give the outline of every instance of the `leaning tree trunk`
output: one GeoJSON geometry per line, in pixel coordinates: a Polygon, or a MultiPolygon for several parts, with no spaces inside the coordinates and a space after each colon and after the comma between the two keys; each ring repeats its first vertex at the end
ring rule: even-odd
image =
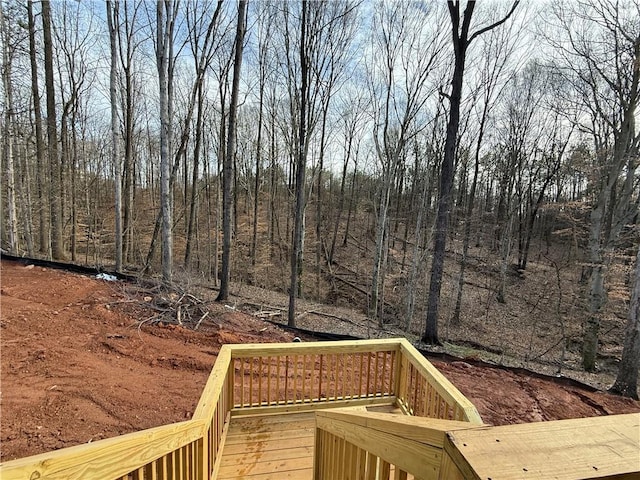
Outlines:
{"type": "Polygon", "coordinates": [[[637,254],[635,270],[635,277],[632,289],[628,321],[625,330],[625,336],[623,352],[616,381],[609,391],[614,393],[633,398],[638,400],[638,377],[640,361],[640,247],[637,254]]]}

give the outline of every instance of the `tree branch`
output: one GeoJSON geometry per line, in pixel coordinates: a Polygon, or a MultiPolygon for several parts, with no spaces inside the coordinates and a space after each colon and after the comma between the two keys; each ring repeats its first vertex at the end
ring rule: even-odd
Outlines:
{"type": "Polygon", "coordinates": [[[510,10],[505,17],[498,21],[486,27],[479,30],[470,36],[468,43],[470,44],[474,39],[480,35],[497,27],[506,22],[511,16],[514,12],[521,0],[515,0],[510,10]]]}

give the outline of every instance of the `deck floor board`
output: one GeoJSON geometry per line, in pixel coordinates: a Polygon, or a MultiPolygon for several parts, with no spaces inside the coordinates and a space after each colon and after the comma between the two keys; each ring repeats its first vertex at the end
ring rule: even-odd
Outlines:
{"type": "Polygon", "coordinates": [[[315,415],[312,411],[303,413],[273,416],[233,417],[230,422],[229,429],[222,456],[218,478],[222,480],[274,480],[279,479],[302,480],[311,480],[313,472],[313,454],[315,415]]]}

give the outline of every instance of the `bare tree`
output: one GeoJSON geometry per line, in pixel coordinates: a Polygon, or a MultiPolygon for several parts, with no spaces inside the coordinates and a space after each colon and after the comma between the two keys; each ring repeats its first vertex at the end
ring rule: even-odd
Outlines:
{"type": "Polygon", "coordinates": [[[171,117],[172,105],[171,85],[173,73],[172,58],[175,25],[178,9],[178,0],[166,0],[157,2],[156,11],[156,54],[159,85],[160,127],[160,208],[162,220],[162,277],[164,282],[168,284],[172,283],[173,253],[172,211],[173,207],[171,188],[172,171],[171,166],[171,151],[172,121],[171,117]]]}
{"type": "MultiPolygon", "coordinates": [[[[187,4],[187,21],[189,29],[189,42],[194,60],[195,80],[193,90],[197,96],[197,110],[195,130],[195,141],[193,157],[193,165],[191,185],[191,196],[190,200],[184,261],[184,266],[188,267],[191,261],[193,240],[196,227],[196,216],[198,208],[198,190],[199,166],[204,134],[205,91],[204,76],[205,72],[210,66],[213,57],[219,45],[216,38],[216,34],[222,9],[222,1],[218,1],[215,9],[212,13],[207,10],[197,9],[197,5],[187,4]],[[209,19],[209,24],[205,23],[204,18],[209,19]]],[[[187,186],[185,181],[185,193],[187,186]]]]}
{"type": "Polygon", "coordinates": [[[296,150],[295,202],[293,242],[291,252],[291,268],[289,293],[288,326],[296,327],[295,315],[302,264],[304,228],[305,182],[307,164],[309,96],[310,72],[310,65],[309,52],[307,46],[310,25],[309,12],[309,0],[302,0],[301,12],[299,53],[300,67],[300,87],[299,91],[298,132],[296,150]]]}
{"type": "Polygon", "coordinates": [[[117,0],[113,6],[111,0],[106,0],[107,19],[110,43],[110,80],[109,89],[110,93],[111,135],[112,148],[111,151],[111,157],[115,173],[115,200],[115,270],[119,273],[122,269],[122,242],[123,238],[122,219],[122,165],[120,157],[119,122],[119,118],[117,108],[117,80],[118,50],[116,40],[116,29],[119,21],[118,17],[119,5],[117,0]]]}
{"type": "Polygon", "coordinates": [[[2,40],[2,82],[5,98],[5,104],[3,138],[3,157],[5,165],[7,205],[8,213],[8,246],[10,251],[17,254],[19,246],[18,239],[18,224],[16,204],[16,195],[13,145],[14,141],[13,126],[15,121],[14,115],[13,89],[11,76],[13,57],[13,45],[7,20],[1,4],[0,6],[0,33],[2,40]]]}
{"type": "MultiPolygon", "coordinates": [[[[42,117],[40,99],[40,91],[38,83],[38,70],[36,36],[36,26],[33,9],[33,2],[27,2],[28,23],[29,35],[29,50],[31,81],[31,87],[34,121],[34,130],[36,149],[36,168],[38,172],[42,172],[44,164],[44,148],[42,128],[42,117]]],[[[39,250],[41,254],[49,254],[48,226],[48,221],[44,205],[45,183],[45,175],[36,175],[37,179],[38,216],[39,222],[39,250]]]]}
{"type": "Polygon", "coordinates": [[[460,14],[461,1],[455,0],[447,3],[452,26],[452,36],[455,62],[452,78],[452,88],[449,96],[450,106],[443,160],[441,168],[438,207],[434,236],[433,256],[427,310],[426,325],[422,341],[426,343],[435,344],[439,343],[437,322],[441,287],[443,273],[447,231],[452,201],[451,194],[454,176],[454,164],[460,119],[460,106],[462,99],[463,78],[464,74],[467,50],[474,39],[506,22],[519,4],[519,0],[515,1],[506,15],[500,20],[480,29],[473,33],[470,32],[471,19],[476,5],[476,1],[468,1],[461,19],[460,14]]]}
{"type": "Polygon", "coordinates": [[[247,0],[240,0],[238,7],[237,25],[234,52],[235,50],[233,77],[227,135],[226,152],[224,157],[223,176],[223,244],[222,267],[220,289],[216,301],[227,301],[229,293],[232,229],[231,219],[233,204],[232,190],[234,158],[236,149],[236,123],[240,81],[246,17],[246,10],[247,0]]]}
{"type": "Polygon", "coordinates": [[[332,4],[302,0],[298,27],[299,31],[297,39],[289,29],[291,13],[288,6],[284,8],[285,24],[284,38],[286,47],[287,59],[288,87],[291,101],[289,105],[291,118],[290,133],[290,145],[292,156],[290,168],[295,199],[293,213],[294,218],[289,295],[288,322],[290,326],[295,326],[296,299],[302,294],[301,282],[304,248],[305,225],[307,159],[311,137],[327,102],[327,85],[335,86],[336,76],[342,67],[341,60],[332,64],[330,57],[337,45],[344,45],[349,20],[356,6],[350,1],[333,2],[332,4]]]}
{"type": "Polygon", "coordinates": [[[59,260],[65,258],[63,239],[63,215],[61,203],[62,199],[61,190],[61,174],[58,144],[58,136],[56,106],[56,97],[54,81],[52,28],[50,0],[42,0],[42,15],[46,96],[47,112],[47,139],[49,163],[50,186],[49,190],[51,233],[52,258],[59,260]]]}

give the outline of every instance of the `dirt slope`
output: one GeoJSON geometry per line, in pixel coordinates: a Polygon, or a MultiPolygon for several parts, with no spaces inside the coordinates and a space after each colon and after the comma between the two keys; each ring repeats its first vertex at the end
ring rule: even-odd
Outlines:
{"type": "MultiPolygon", "coordinates": [[[[172,325],[139,324],[157,314],[157,310],[144,306],[149,299],[145,292],[120,282],[108,282],[88,276],[2,261],[0,306],[1,400],[0,460],[8,460],[190,418],[221,345],[226,343],[271,342],[291,342],[293,335],[255,317],[214,304],[210,305],[211,312],[196,331],[172,325]]],[[[497,424],[640,411],[640,403],[499,369],[462,362],[445,362],[433,361],[477,407],[486,422],[497,424]]]]}

